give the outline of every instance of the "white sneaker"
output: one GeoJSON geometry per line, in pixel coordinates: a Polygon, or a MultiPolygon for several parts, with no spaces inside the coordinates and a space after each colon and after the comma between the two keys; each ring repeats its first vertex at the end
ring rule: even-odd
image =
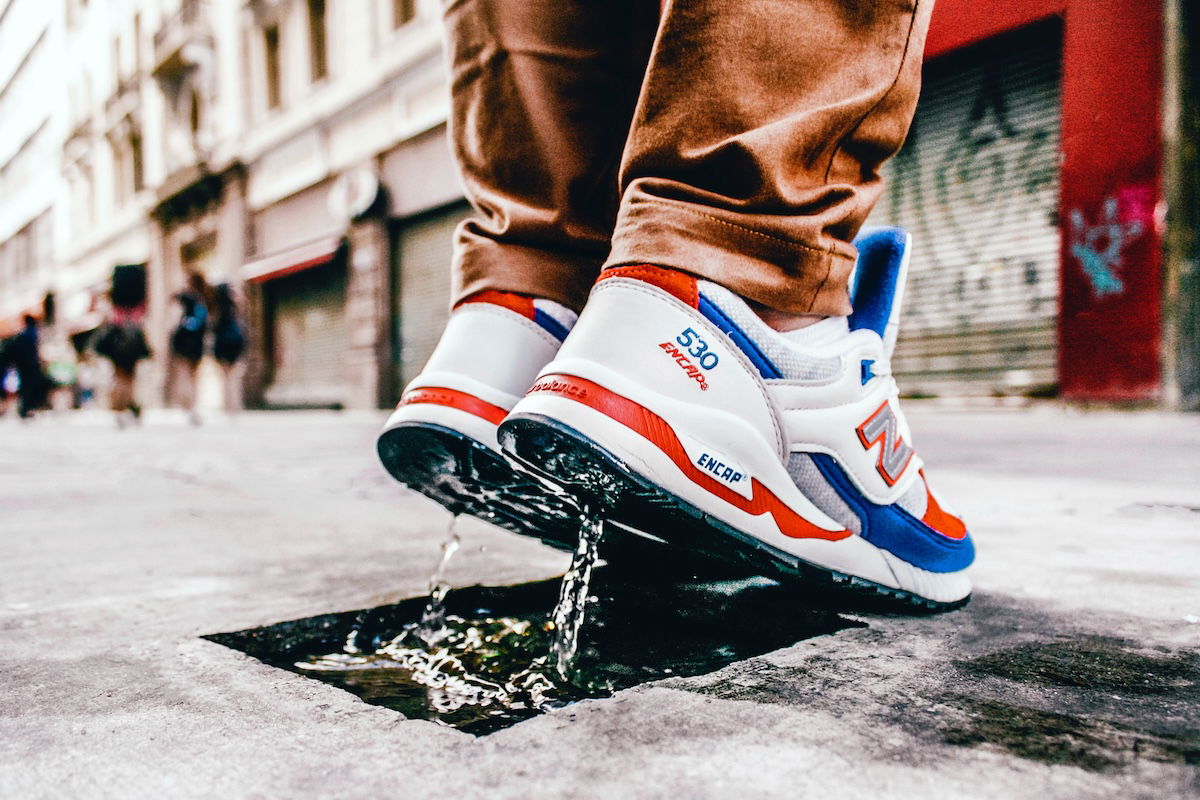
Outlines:
{"type": "Polygon", "coordinates": [[[581,497],[600,497],[613,521],[651,533],[675,545],[749,563],[768,574],[819,586],[835,585],[900,600],[911,607],[940,610],[957,607],[969,599],[973,544],[963,524],[930,490],[899,404],[890,366],[911,239],[903,230],[885,229],[860,236],[852,318],[833,318],[790,334],[772,331],[740,298],[724,288],[682,272],[651,266],[618,267],[602,274],[571,336],[499,429],[503,450],[521,463],[581,497]]]}
{"type": "Polygon", "coordinates": [[[423,371],[408,385],[378,439],[377,448],[382,463],[395,479],[435,500],[454,513],[473,515],[521,534],[536,536],[557,547],[574,548],[578,526],[578,514],[540,483],[514,470],[500,453],[496,433],[498,424],[529,388],[538,372],[553,358],[577,317],[574,312],[554,302],[503,292],[476,293],[452,312],[441,338],[423,371]]]}

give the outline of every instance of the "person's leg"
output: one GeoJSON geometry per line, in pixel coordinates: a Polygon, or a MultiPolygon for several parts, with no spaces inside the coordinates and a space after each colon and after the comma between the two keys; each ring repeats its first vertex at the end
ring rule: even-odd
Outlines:
{"type": "Polygon", "coordinates": [[[32,378],[26,374],[21,377],[21,382],[18,394],[18,416],[22,419],[27,419],[31,416],[36,404],[36,390],[32,383],[32,378]]]}
{"type": "Polygon", "coordinates": [[[879,193],[879,167],[901,144],[915,109],[921,52],[931,3],[890,0],[668,0],[622,166],[623,199],[608,261],[570,337],[498,428],[503,452],[558,485],[621,526],[645,530],[684,552],[700,550],[812,588],[848,589],[924,611],[956,608],[969,598],[973,545],[962,520],[947,511],[930,488],[899,405],[890,363],[910,242],[906,232],[888,228],[860,238],[853,304],[846,285],[857,254],[852,239],[879,193]],[[803,315],[828,319],[794,330],[803,315]]]}
{"type": "Polygon", "coordinates": [[[778,0],[732,3],[721,0],[670,0],[666,9],[645,79],[621,169],[622,201],[607,266],[647,263],[675,268],[712,280],[769,309],[790,314],[845,315],[851,311],[846,285],[856,257],[851,241],[881,192],[879,166],[900,147],[911,123],[919,89],[922,49],[932,7],[932,0],[778,0]]]}
{"type": "Polygon", "coordinates": [[[224,401],[225,411],[231,415],[241,411],[243,406],[242,377],[241,361],[227,362],[220,362],[224,380],[224,401]]]}
{"type": "Polygon", "coordinates": [[[183,407],[187,413],[189,421],[195,425],[201,421],[197,408],[198,396],[198,374],[200,360],[183,360],[183,377],[182,384],[184,388],[183,401],[183,407]]]}
{"type": "Polygon", "coordinates": [[[467,194],[478,214],[459,227],[456,237],[452,312],[437,346],[419,375],[410,381],[376,443],[381,462],[396,479],[457,513],[471,514],[519,532],[572,549],[577,526],[576,513],[542,485],[514,471],[498,454],[497,426],[566,339],[607,254],[618,201],[617,171],[658,17],[658,0],[450,0],[445,9],[452,93],[451,138],[467,194]]]}
{"type": "Polygon", "coordinates": [[[132,401],[133,375],[131,371],[114,366],[110,396],[110,409],[119,413],[129,409],[132,401]]]}
{"type": "Polygon", "coordinates": [[[461,225],[457,233],[453,297],[455,304],[483,290],[498,290],[545,298],[579,311],[607,253],[618,200],[617,171],[658,15],[658,0],[608,0],[564,3],[560,0],[452,0],[445,9],[452,82],[451,137],[468,196],[479,213],[461,225]]]}

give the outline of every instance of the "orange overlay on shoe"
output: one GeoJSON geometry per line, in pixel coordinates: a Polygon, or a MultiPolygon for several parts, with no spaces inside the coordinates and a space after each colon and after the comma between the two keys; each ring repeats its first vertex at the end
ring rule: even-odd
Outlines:
{"type": "Polygon", "coordinates": [[[950,539],[959,540],[963,539],[967,533],[965,522],[941,508],[929,487],[922,469],[919,474],[926,487],[927,498],[927,509],[921,521],[934,530],[950,539]]]}
{"type": "Polygon", "coordinates": [[[631,278],[640,280],[662,289],[693,308],[699,308],[699,293],[697,279],[693,276],[677,270],[651,265],[632,265],[605,269],[596,283],[613,278],[631,278]]]}
{"type": "Polygon", "coordinates": [[[424,387],[410,390],[404,394],[400,401],[399,406],[424,403],[451,407],[477,416],[497,425],[506,417],[508,412],[502,408],[486,402],[477,397],[458,390],[436,387],[424,387]]]}
{"type": "Polygon", "coordinates": [[[490,303],[513,311],[531,320],[535,319],[536,313],[533,297],[499,290],[483,290],[469,296],[455,305],[453,309],[458,309],[464,305],[474,303],[490,303]]]}

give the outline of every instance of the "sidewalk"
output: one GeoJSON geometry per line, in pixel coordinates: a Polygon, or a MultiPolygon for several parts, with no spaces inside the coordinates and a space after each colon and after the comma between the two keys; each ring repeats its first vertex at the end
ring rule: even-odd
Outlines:
{"type": "MultiPolygon", "coordinates": [[[[1069,412],[1050,405],[1018,410],[968,410],[909,403],[916,441],[936,485],[970,521],[979,546],[975,598],[966,610],[924,619],[853,614],[844,628],[696,677],[671,679],[570,706],[479,739],[362,702],[353,696],[198,637],[326,613],[375,606],[423,594],[449,525],[448,514],[391,482],[373,460],[378,414],[250,413],[194,429],[171,413],[150,414],[144,427],[121,432],[97,413],[0,426],[0,797],[543,797],[1127,798],[1200,797],[1200,417],[1153,413],[1069,412]]],[[[452,585],[521,583],[555,576],[567,557],[477,522],[459,525],[465,543],[447,571],[452,585]]]]}

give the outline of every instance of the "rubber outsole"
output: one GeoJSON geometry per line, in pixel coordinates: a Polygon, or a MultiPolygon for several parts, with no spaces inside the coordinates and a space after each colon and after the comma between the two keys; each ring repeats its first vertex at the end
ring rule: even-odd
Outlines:
{"type": "Polygon", "coordinates": [[[557,549],[573,550],[578,536],[580,513],[569,498],[558,496],[531,476],[518,472],[499,454],[458,431],[432,423],[413,422],[401,424],[382,433],[376,444],[381,463],[396,480],[439,503],[453,513],[473,516],[524,536],[532,536],[557,549]]]}
{"type": "Polygon", "coordinates": [[[508,417],[500,426],[498,435],[502,450],[522,466],[561,487],[586,507],[603,508],[607,517],[624,526],[649,531],[674,547],[701,553],[707,557],[744,566],[798,589],[813,605],[834,606],[840,609],[911,613],[937,613],[957,609],[969,603],[970,595],[953,602],[940,602],[813,564],[752,537],[668,492],[630,469],[625,463],[571,427],[544,415],[519,413],[508,417]]]}

